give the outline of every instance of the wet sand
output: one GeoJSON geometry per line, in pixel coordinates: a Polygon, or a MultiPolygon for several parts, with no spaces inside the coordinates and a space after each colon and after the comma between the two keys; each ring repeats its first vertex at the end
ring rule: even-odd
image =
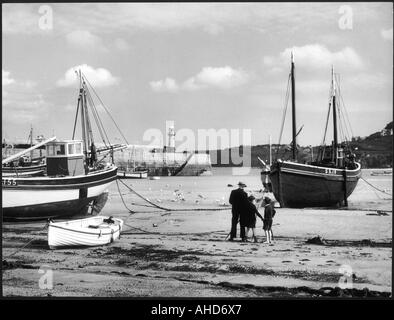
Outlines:
{"type": "MultiPolygon", "coordinates": [[[[230,189],[226,184],[236,182],[237,177],[220,176],[202,177],[163,178],[159,180],[123,180],[129,185],[158,205],[185,211],[167,211],[137,205],[147,204],[119,184],[125,204],[138,213],[130,213],[124,206],[115,182],[111,187],[108,201],[101,214],[124,218],[125,226],[120,240],[103,247],[49,250],[47,244],[47,233],[44,222],[30,223],[3,223],[3,296],[156,297],[258,297],[387,296],[391,294],[392,246],[392,197],[372,190],[364,181],[360,181],[354,193],[349,199],[349,209],[286,209],[278,208],[273,227],[275,239],[272,245],[263,244],[262,221],[257,221],[256,232],[260,243],[242,243],[239,238],[233,242],[225,241],[229,231],[231,217],[230,208],[224,205],[230,189]],[[52,273],[52,288],[39,286],[42,275],[49,275],[48,270],[52,273]],[[306,241],[318,235],[325,240],[323,244],[311,244],[306,241]],[[353,289],[341,290],[345,279],[353,289]],[[205,212],[203,208],[219,208],[223,210],[205,212]],[[27,247],[20,248],[28,242],[32,241],[27,247]]],[[[364,178],[391,194],[392,176],[374,177],[364,173],[364,178]]],[[[258,197],[262,196],[261,183],[252,175],[246,180],[250,191],[258,197]]]]}

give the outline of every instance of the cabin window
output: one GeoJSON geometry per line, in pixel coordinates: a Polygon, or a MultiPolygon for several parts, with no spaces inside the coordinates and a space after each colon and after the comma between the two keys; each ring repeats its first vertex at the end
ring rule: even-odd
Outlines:
{"type": "Polygon", "coordinates": [[[47,154],[48,156],[52,156],[55,155],[54,148],[56,147],[53,145],[48,145],[47,148],[47,154]]]}
{"type": "Polygon", "coordinates": [[[80,154],[82,153],[81,149],[82,149],[81,145],[82,147],[81,143],[77,143],[76,145],[75,143],[75,152],[76,154],[80,154]]]}
{"type": "Polygon", "coordinates": [[[63,145],[56,145],[56,155],[65,155],[65,146],[63,145]]]}
{"type": "Polygon", "coordinates": [[[73,144],[68,144],[68,154],[70,155],[75,154],[75,145],[73,144]]]}

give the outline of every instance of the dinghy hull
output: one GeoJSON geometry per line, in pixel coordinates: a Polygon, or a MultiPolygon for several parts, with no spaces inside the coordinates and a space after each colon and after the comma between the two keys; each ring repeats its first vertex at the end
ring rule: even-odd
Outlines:
{"type": "Polygon", "coordinates": [[[119,239],[123,226],[123,222],[121,219],[111,218],[114,223],[107,223],[104,221],[109,219],[109,217],[101,216],[96,217],[55,223],[50,221],[48,228],[48,244],[51,249],[70,247],[86,247],[105,245],[119,239]]]}

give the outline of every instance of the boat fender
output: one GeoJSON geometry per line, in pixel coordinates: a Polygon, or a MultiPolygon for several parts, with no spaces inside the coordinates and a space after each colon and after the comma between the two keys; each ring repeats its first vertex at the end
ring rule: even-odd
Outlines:
{"type": "Polygon", "coordinates": [[[111,238],[110,242],[112,243],[114,240],[114,231],[115,230],[111,229],[111,238]]]}
{"type": "Polygon", "coordinates": [[[98,238],[102,237],[101,236],[102,230],[100,228],[100,232],[98,238]]]}

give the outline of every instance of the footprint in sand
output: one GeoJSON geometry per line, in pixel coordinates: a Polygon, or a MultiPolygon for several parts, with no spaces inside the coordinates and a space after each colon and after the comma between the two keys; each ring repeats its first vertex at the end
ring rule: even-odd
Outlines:
{"type": "Polygon", "coordinates": [[[299,261],[310,261],[310,259],[304,258],[306,259],[302,259],[299,261]]]}
{"type": "Polygon", "coordinates": [[[282,261],[282,263],[289,263],[293,262],[289,260],[286,260],[282,261]]]}

